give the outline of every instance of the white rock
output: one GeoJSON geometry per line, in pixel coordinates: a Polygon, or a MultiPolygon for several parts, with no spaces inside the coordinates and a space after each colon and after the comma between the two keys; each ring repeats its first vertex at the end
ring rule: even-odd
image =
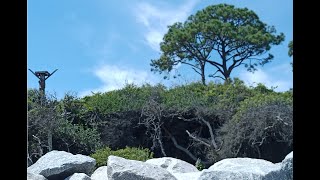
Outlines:
{"type": "Polygon", "coordinates": [[[181,173],[171,173],[179,180],[197,180],[200,176],[200,175],[203,173],[199,171],[197,172],[181,173]]]}
{"type": "Polygon", "coordinates": [[[271,180],[275,179],[280,180],[292,180],[293,178],[293,152],[292,152],[288,154],[281,163],[277,163],[278,167],[278,169],[276,169],[268,173],[263,179],[264,180],[271,180]]]}
{"type": "Polygon", "coordinates": [[[278,166],[268,161],[260,159],[242,158],[227,158],[229,159],[224,159],[216,163],[209,168],[210,169],[203,170],[198,180],[231,180],[235,179],[240,180],[262,180],[263,177],[270,172],[274,170],[278,169],[278,166]]]}
{"type": "Polygon", "coordinates": [[[162,158],[155,158],[147,160],[146,163],[156,165],[165,169],[172,173],[184,173],[195,172],[199,172],[199,170],[193,165],[189,163],[182,160],[170,157],[164,157],[162,158]]]}
{"type": "Polygon", "coordinates": [[[108,159],[107,164],[108,164],[107,168],[108,180],[177,180],[170,172],[164,169],[152,164],[147,163],[140,161],[132,160],[128,160],[120,157],[114,156],[109,156],[108,159]]]}
{"type": "Polygon", "coordinates": [[[48,180],[43,176],[38,174],[34,174],[29,172],[27,172],[27,180],[48,180]]]}
{"type": "Polygon", "coordinates": [[[66,178],[65,180],[91,180],[91,178],[85,174],[83,173],[74,173],[74,174],[66,178]]]}
{"type": "Polygon", "coordinates": [[[27,171],[35,174],[39,174],[42,175],[48,179],[64,179],[71,175],[75,173],[81,173],[90,174],[94,167],[96,163],[95,159],[92,158],[88,156],[78,154],[74,155],[70,153],[62,151],[55,151],[55,150],[45,154],[45,155],[38,159],[38,161],[29,167],[28,166],[27,171]]]}
{"type": "Polygon", "coordinates": [[[107,166],[102,166],[98,168],[93,172],[92,176],[91,174],[91,179],[94,180],[108,180],[107,170],[107,166]]]}

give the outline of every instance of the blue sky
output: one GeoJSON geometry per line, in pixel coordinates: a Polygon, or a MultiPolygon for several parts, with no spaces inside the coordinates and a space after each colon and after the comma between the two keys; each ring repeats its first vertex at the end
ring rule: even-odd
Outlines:
{"type": "MultiPolygon", "coordinates": [[[[184,22],[188,16],[210,5],[222,3],[232,4],[238,7],[246,7],[254,11],[264,23],[275,26],[277,33],[283,32],[286,37],[284,42],[280,45],[272,47],[270,52],[275,56],[272,62],[258,69],[255,73],[247,72],[244,67],[240,67],[231,73],[231,77],[238,77],[243,80],[250,86],[260,82],[269,87],[277,85],[276,91],[285,91],[292,87],[293,79],[291,63],[292,58],[288,57],[288,42],[293,39],[293,0],[287,0],[189,0],[77,0],[57,0],[51,1],[29,0],[27,6],[27,67],[35,71],[47,70],[51,72],[57,69],[59,70],[46,81],[46,91],[61,97],[68,92],[72,92],[81,97],[98,91],[103,92],[121,88],[127,83],[133,83],[139,85],[147,83],[154,84],[160,83],[170,86],[200,80],[200,76],[192,72],[188,66],[180,66],[177,70],[181,77],[164,81],[163,76],[150,71],[150,60],[160,57],[159,44],[167,30],[167,26],[177,22],[184,22]]],[[[38,79],[27,69],[27,88],[38,88],[38,79]]],[[[216,79],[207,78],[208,82],[216,79]]]]}

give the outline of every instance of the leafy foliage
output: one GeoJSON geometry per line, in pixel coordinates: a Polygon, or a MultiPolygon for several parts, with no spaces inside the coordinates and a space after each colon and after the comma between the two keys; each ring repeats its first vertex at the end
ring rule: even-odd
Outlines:
{"type": "Polygon", "coordinates": [[[191,15],[184,23],[178,22],[169,27],[168,31],[160,45],[162,53],[159,59],[151,60],[151,71],[162,73],[163,72],[170,72],[179,64],[184,64],[189,66],[202,77],[202,82],[205,86],[205,75],[206,65],[208,64],[216,68],[216,72],[210,72],[209,77],[219,77],[225,80],[228,80],[233,69],[243,64],[250,71],[255,71],[257,65],[263,65],[269,62],[273,59],[273,54],[264,57],[260,57],[270,50],[272,45],[279,45],[284,39],[284,33],[276,34],[276,30],[273,26],[269,26],[261,21],[257,15],[252,11],[245,8],[237,8],[232,5],[222,4],[209,6],[202,10],[198,11],[195,15],[191,15]],[[215,60],[218,58],[210,58],[216,55],[221,60],[215,60]]]}
{"type": "Polygon", "coordinates": [[[145,161],[153,158],[153,154],[149,149],[145,148],[127,147],[123,149],[113,150],[110,149],[112,148],[106,147],[103,148],[98,150],[94,153],[90,155],[90,156],[96,160],[96,166],[97,168],[101,166],[107,166],[107,160],[110,155],[112,155],[125,158],[126,159],[142,161],[145,161]]]}
{"type": "Polygon", "coordinates": [[[80,122],[85,122],[81,118],[81,112],[83,111],[81,103],[71,95],[67,94],[62,101],[58,101],[54,96],[46,95],[45,101],[41,102],[39,99],[40,94],[37,90],[31,89],[28,93],[28,156],[31,163],[34,162],[44,154],[54,149],[67,151],[73,153],[89,154],[93,152],[101,146],[100,135],[96,128],[86,126],[80,122]],[[79,121],[74,121],[76,116],[79,121]]]}
{"type": "MultiPolygon", "coordinates": [[[[288,53],[289,57],[292,57],[293,55],[293,40],[289,42],[288,47],[289,48],[288,53]]],[[[293,62],[291,62],[292,67],[293,66],[293,62]]]]}
{"type": "Polygon", "coordinates": [[[67,94],[60,100],[53,98],[47,98],[47,102],[43,105],[39,104],[36,90],[30,90],[28,98],[28,152],[33,162],[37,160],[41,155],[48,151],[47,147],[48,131],[51,126],[52,131],[53,149],[68,151],[74,153],[91,154],[101,147],[110,147],[110,149],[124,149],[128,146],[146,148],[151,149],[155,157],[169,156],[178,158],[194,164],[200,158],[202,165],[206,167],[220,159],[239,156],[258,157],[271,160],[275,162],[292,148],[292,91],[275,93],[273,87],[269,88],[262,84],[258,84],[254,87],[248,87],[239,79],[235,78],[227,83],[209,83],[205,85],[199,82],[176,86],[168,89],[161,85],[152,86],[148,84],[139,87],[132,84],[116,91],[95,94],[79,99],[75,95],[67,94]],[[277,149],[277,153],[272,154],[270,148],[277,149]]]}
{"type": "Polygon", "coordinates": [[[97,130],[96,128],[89,128],[83,125],[76,124],[72,124],[71,122],[64,120],[62,120],[59,126],[55,131],[55,143],[54,145],[55,149],[70,152],[77,154],[82,154],[87,155],[93,152],[97,149],[101,147],[100,134],[97,130]]]}
{"type": "Polygon", "coordinates": [[[288,49],[288,54],[290,57],[293,56],[293,41],[290,41],[288,45],[289,51],[288,49]]]}
{"type": "Polygon", "coordinates": [[[201,162],[200,159],[198,159],[195,164],[195,167],[200,171],[201,171],[206,168],[205,167],[201,162]]]}
{"type": "Polygon", "coordinates": [[[91,110],[98,111],[104,114],[119,112],[136,110],[141,108],[144,102],[148,99],[154,88],[156,88],[160,90],[164,90],[166,88],[162,85],[158,85],[154,87],[150,86],[152,85],[147,84],[142,87],[138,87],[133,84],[127,84],[124,88],[120,90],[116,90],[104,93],[98,93],[91,96],[88,96],[83,99],[86,107],[91,110]]]}

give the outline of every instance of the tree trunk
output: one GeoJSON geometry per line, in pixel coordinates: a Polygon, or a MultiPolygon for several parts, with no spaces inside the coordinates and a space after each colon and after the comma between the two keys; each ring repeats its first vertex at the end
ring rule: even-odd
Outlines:
{"type": "Polygon", "coordinates": [[[231,74],[227,72],[223,74],[224,78],[225,78],[225,82],[223,83],[227,84],[230,84],[231,82],[230,75],[231,74]]]}
{"type": "MultiPolygon", "coordinates": [[[[205,63],[201,64],[201,77],[202,83],[205,87],[206,86],[205,77],[205,64],[203,64],[205,63]]],[[[204,60],[204,62],[205,62],[205,61],[204,60]]]]}
{"type": "Polygon", "coordinates": [[[200,75],[202,76],[202,80],[201,78],[202,82],[202,83],[205,87],[206,85],[205,78],[204,74],[200,75]]]}
{"type": "Polygon", "coordinates": [[[161,138],[162,136],[161,130],[161,126],[159,124],[159,133],[158,142],[160,146],[161,150],[161,151],[164,157],[165,156],[166,157],[167,156],[164,150],[164,149],[161,138]]]}
{"type": "Polygon", "coordinates": [[[48,152],[52,151],[52,132],[50,129],[48,132],[48,152]]]}

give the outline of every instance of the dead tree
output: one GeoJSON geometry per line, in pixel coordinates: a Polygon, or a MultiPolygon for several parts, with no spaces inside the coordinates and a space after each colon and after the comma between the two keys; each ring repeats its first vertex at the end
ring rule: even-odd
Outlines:
{"type": "MultiPolygon", "coordinates": [[[[33,72],[30,68],[29,70],[40,80],[38,81],[39,83],[40,99],[41,105],[44,105],[46,99],[45,92],[45,81],[57,71],[58,69],[55,70],[51,73],[50,73],[47,71],[39,71],[33,72]]],[[[49,151],[53,150],[52,149],[52,132],[49,128],[48,135],[48,143],[49,151]]]]}

